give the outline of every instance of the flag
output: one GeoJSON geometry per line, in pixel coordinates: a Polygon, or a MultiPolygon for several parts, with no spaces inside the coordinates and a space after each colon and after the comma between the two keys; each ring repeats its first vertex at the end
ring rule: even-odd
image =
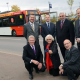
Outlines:
{"type": "Polygon", "coordinates": [[[50,2],[49,4],[49,8],[52,8],[52,4],[50,2]]]}

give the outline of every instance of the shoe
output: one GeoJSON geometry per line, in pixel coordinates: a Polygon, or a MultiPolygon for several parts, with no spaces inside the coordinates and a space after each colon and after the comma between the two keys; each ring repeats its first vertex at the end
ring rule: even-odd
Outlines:
{"type": "Polygon", "coordinates": [[[76,74],[75,79],[77,80],[79,76],[79,74],[76,74]]]}
{"type": "Polygon", "coordinates": [[[36,73],[39,73],[39,70],[36,70],[36,73]]]}
{"type": "Polygon", "coordinates": [[[33,75],[31,74],[29,74],[29,79],[33,79],[33,75]]]}

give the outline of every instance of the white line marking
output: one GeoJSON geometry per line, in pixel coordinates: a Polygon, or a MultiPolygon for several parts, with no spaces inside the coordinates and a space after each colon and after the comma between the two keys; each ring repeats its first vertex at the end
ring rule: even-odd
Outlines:
{"type": "Polygon", "coordinates": [[[0,53],[9,54],[11,55],[22,56],[22,55],[12,53],[8,52],[4,52],[0,50],[0,53]]]}
{"type": "Polygon", "coordinates": [[[22,39],[17,39],[5,38],[0,38],[0,39],[4,39],[13,40],[20,40],[22,39]]]}

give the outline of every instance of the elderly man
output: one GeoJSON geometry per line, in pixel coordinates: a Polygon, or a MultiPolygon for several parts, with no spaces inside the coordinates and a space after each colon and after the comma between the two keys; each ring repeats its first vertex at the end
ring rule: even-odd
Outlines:
{"type": "Polygon", "coordinates": [[[35,15],[34,14],[30,14],[29,18],[29,22],[24,24],[23,34],[26,39],[28,39],[29,36],[32,35],[35,37],[36,41],[36,43],[40,44],[39,43],[39,36],[40,30],[39,29],[39,25],[36,21],[35,23],[35,15]]]}
{"type": "Polygon", "coordinates": [[[40,71],[44,72],[45,70],[45,68],[43,64],[43,57],[39,44],[35,44],[35,37],[32,35],[30,35],[28,39],[28,43],[29,42],[26,46],[23,47],[23,59],[25,64],[25,68],[28,70],[29,74],[29,78],[32,79],[33,79],[33,73],[32,75],[33,67],[34,67],[36,71],[36,73],[40,73],[38,72],[40,71]]]}
{"type": "Polygon", "coordinates": [[[65,14],[64,13],[60,13],[59,15],[59,19],[60,19],[56,24],[56,35],[57,41],[59,45],[63,58],[65,57],[65,50],[66,50],[63,44],[63,42],[65,39],[69,39],[72,43],[73,46],[74,44],[75,36],[74,31],[74,27],[73,22],[65,18],[65,14]]]}
{"type": "Polygon", "coordinates": [[[59,66],[59,71],[60,69],[59,74],[65,75],[64,74],[64,73],[67,74],[69,80],[77,80],[78,77],[80,73],[80,54],[78,50],[78,49],[71,45],[73,44],[69,41],[71,40],[66,39],[65,41],[64,39],[64,45],[66,49],[65,54],[65,59],[64,63],[59,66]]]}

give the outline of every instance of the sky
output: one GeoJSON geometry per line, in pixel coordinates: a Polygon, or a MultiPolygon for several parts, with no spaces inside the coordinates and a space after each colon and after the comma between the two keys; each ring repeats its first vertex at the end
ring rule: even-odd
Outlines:
{"type": "MultiPolygon", "coordinates": [[[[70,12],[70,7],[67,2],[69,0],[1,0],[0,3],[0,10],[1,12],[8,11],[9,8],[9,12],[11,10],[11,6],[14,5],[18,5],[16,6],[20,7],[21,10],[34,9],[38,8],[41,12],[42,11],[49,10],[49,3],[48,3],[49,1],[52,5],[52,8],[50,9],[51,13],[53,11],[57,11],[59,15],[60,12],[65,12],[63,13],[69,14],[70,12]],[[7,5],[8,2],[8,7],[7,5]]],[[[74,0],[74,2],[72,8],[72,12],[75,13],[76,13],[76,9],[79,8],[80,4],[80,0],[74,0]]]]}

